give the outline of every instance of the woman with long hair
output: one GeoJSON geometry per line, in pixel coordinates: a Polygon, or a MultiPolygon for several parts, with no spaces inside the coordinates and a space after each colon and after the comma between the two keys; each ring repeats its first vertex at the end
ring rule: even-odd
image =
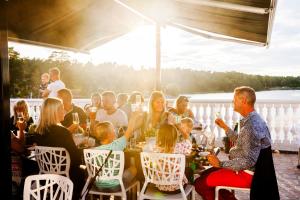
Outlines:
{"type": "Polygon", "coordinates": [[[48,98],[42,103],[40,118],[36,130],[38,136],[36,140],[37,145],[42,146],[59,147],[63,147],[69,152],[71,160],[71,164],[69,173],[70,177],[74,184],[74,190],[73,199],[78,199],[82,188],[84,184],[84,174],[79,167],[81,163],[82,152],[78,150],[75,144],[71,134],[67,128],[63,127],[60,123],[64,118],[64,109],[63,104],[61,100],[57,98],[48,98]]]}
{"type": "MultiPolygon", "coordinates": [[[[188,138],[188,135],[185,135],[184,141],[180,142],[177,142],[178,135],[178,131],[176,127],[173,125],[167,124],[163,124],[159,129],[158,133],[157,134],[156,145],[154,149],[154,151],[159,153],[184,154],[188,155],[191,151],[192,145],[188,138]]],[[[156,185],[156,187],[160,190],[165,192],[176,193],[180,193],[179,186],[180,185],[156,185]]],[[[186,177],[184,177],[183,184],[186,184],[188,181],[186,177]]]]}
{"type": "Polygon", "coordinates": [[[168,121],[168,114],[166,111],[166,101],[165,97],[163,93],[159,91],[153,91],[150,97],[148,107],[148,113],[144,126],[144,130],[151,130],[151,129],[157,132],[157,131],[160,127],[162,124],[166,124],[168,121]]]}
{"type": "Polygon", "coordinates": [[[14,104],[13,111],[13,115],[10,120],[10,130],[14,132],[15,135],[17,135],[17,131],[19,130],[18,124],[18,120],[19,120],[25,123],[24,126],[24,131],[27,132],[28,132],[30,125],[33,124],[33,120],[29,113],[29,108],[28,103],[24,100],[19,100],[14,104]]]}

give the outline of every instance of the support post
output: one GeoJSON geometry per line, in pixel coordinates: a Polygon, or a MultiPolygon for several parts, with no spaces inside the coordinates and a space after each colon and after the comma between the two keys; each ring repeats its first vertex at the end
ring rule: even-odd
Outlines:
{"type": "Polygon", "coordinates": [[[159,23],[157,21],[156,26],[156,74],[155,79],[156,83],[155,85],[155,89],[159,91],[161,90],[161,32],[160,28],[161,28],[159,23]]]}
{"type": "Polygon", "coordinates": [[[11,144],[10,137],[9,125],[10,109],[9,78],[9,68],[8,45],[8,31],[7,18],[8,0],[0,0],[0,152],[1,156],[0,173],[0,195],[1,199],[12,199],[12,184],[11,161],[10,148],[11,144]]]}

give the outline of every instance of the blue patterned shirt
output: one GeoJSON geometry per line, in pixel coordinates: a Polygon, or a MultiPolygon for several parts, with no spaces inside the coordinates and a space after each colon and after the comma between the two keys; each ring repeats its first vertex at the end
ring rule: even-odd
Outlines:
{"type": "Polygon", "coordinates": [[[229,156],[230,160],[221,162],[221,167],[228,168],[236,171],[245,170],[250,170],[254,171],[254,166],[258,158],[261,149],[265,149],[271,145],[271,138],[269,130],[266,123],[259,115],[256,111],[252,111],[247,117],[243,118],[240,122],[240,130],[239,134],[230,129],[227,133],[228,137],[233,141],[235,141],[236,145],[230,149],[229,156]]]}

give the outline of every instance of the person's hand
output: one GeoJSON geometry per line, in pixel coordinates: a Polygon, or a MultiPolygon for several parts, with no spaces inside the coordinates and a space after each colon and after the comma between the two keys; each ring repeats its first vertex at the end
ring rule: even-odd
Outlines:
{"type": "Polygon", "coordinates": [[[222,119],[218,118],[215,120],[215,123],[220,127],[225,130],[226,133],[229,129],[229,128],[222,119]]]}
{"type": "Polygon", "coordinates": [[[17,126],[19,130],[20,131],[24,131],[27,123],[24,121],[23,122],[17,121],[17,126]]]}
{"type": "Polygon", "coordinates": [[[169,112],[168,115],[168,124],[173,125],[177,124],[176,123],[176,119],[175,115],[169,112]]]}
{"type": "Polygon", "coordinates": [[[220,167],[220,161],[217,156],[213,154],[209,154],[208,156],[207,154],[207,159],[211,166],[212,165],[214,167],[220,167]]]}
{"type": "Polygon", "coordinates": [[[76,133],[77,129],[78,131],[79,125],[80,124],[74,124],[70,125],[67,129],[72,133],[76,133]]]}

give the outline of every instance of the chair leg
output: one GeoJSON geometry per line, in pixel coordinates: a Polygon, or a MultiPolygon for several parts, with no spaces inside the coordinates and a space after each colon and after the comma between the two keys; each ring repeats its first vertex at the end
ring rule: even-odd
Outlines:
{"type": "Polygon", "coordinates": [[[136,198],[137,200],[140,195],[140,182],[137,183],[137,189],[136,198]]]}
{"type": "Polygon", "coordinates": [[[219,200],[219,188],[217,186],[215,189],[215,200],[219,200]]]}
{"type": "Polygon", "coordinates": [[[195,189],[194,187],[191,193],[192,193],[191,197],[192,195],[192,200],[195,200],[195,189]]]}

